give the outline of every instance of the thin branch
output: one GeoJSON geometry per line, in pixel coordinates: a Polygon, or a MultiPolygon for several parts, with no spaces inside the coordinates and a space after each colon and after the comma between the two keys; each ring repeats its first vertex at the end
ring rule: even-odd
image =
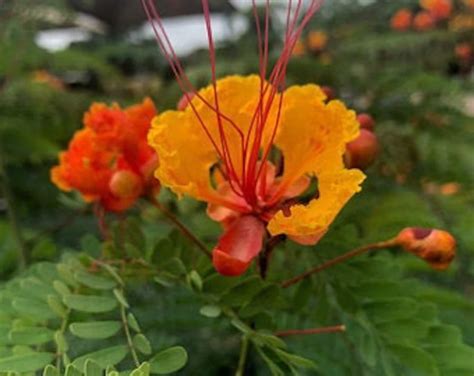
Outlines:
{"type": "Polygon", "coordinates": [[[243,334],[241,342],[240,356],[239,359],[238,367],[236,371],[235,376],[244,376],[245,374],[245,368],[248,351],[249,344],[249,340],[247,336],[243,334]]]}
{"type": "Polygon", "coordinates": [[[149,199],[152,204],[156,208],[167,217],[169,221],[173,223],[178,229],[181,233],[197,246],[200,251],[209,258],[212,259],[212,255],[207,246],[190,231],[173,213],[164,206],[159,203],[155,197],[150,195],[149,199]]]}
{"type": "Polygon", "coordinates": [[[281,286],[284,288],[291,286],[316,273],[320,272],[337,264],[364,253],[369,251],[378,249],[382,249],[395,246],[397,243],[394,238],[389,240],[370,244],[359,247],[353,250],[328,261],[320,265],[314,267],[303,273],[281,283],[281,286]]]}
{"type": "MultiPolygon", "coordinates": [[[[134,346],[127,320],[125,308],[119,301],[120,307],[120,311],[121,319],[124,331],[126,336],[127,342],[127,344],[131,353],[135,366],[138,367],[140,366],[140,362],[134,346]]],[[[123,290],[120,291],[123,293],[123,290]]]]}
{"type": "Polygon", "coordinates": [[[283,337],[299,335],[312,335],[317,334],[330,333],[345,332],[346,330],[345,325],[338,325],[332,326],[319,328],[303,329],[294,329],[292,330],[278,331],[273,334],[279,337],[283,337]]]}

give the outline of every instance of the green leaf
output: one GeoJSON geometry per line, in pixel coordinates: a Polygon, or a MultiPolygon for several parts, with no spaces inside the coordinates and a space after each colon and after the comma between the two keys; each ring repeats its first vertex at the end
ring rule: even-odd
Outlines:
{"type": "Polygon", "coordinates": [[[433,326],[429,328],[428,336],[424,342],[431,344],[462,344],[462,336],[461,332],[458,327],[451,325],[436,325],[438,326],[433,326]]]}
{"type": "Polygon", "coordinates": [[[383,333],[388,339],[392,341],[415,340],[420,339],[426,336],[428,332],[428,326],[429,324],[424,321],[416,319],[411,318],[409,319],[404,319],[391,321],[382,323],[377,325],[377,329],[383,333]]]}
{"type": "Polygon", "coordinates": [[[188,283],[197,291],[202,291],[203,283],[202,279],[198,272],[194,270],[192,270],[188,275],[188,283]]]}
{"type": "Polygon", "coordinates": [[[85,376],[103,376],[101,367],[94,361],[90,359],[88,359],[85,363],[84,367],[85,371],[85,376]]]}
{"type": "Polygon", "coordinates": [[[98,365],[104,369],[110,365],[115,365],[122,361],[126,356],[128,352],[128,349],[126,345],[121,345],[107,348],[94,352],[87,354],[75,359],[72,364],[81,371],[84,372],[85,368],[86,361],[90,359],[91,360],[95,361],[98,365]]]}
{"type": "Polygon", "coordinates": [[[114,289],[113,292],[118,301],[123,307],[128,308],[129,308],[129,305],[122,291],[118,289],[114,289]]]}
{"type": "Polygon", "coordinates": [[[240,278],[235,278],[225,277],[219,274],[215,273],[208,277],[203,281],[203,291],[209,294],[216,295],[224,294],[233,287],[242,282],[240,278]]]}
{"type": "Polygon", "coordinates": [[[49,308],[61,318],[65,318],[67,315],[67,311],[66,309],[60,301],[57,296],[53,295],[49,295],[51,296],[48,296],[47,301],[49,308]]]}
{"type": "Polygon", "coordinates": [[[140,334],[135,335],[133,339],[133,344],[136,349],[143,354],[148,355],[150,355],[152,351],[151,346],[149,341],[143,334],[139,333],[140,334]]]}
{"type": "Polygon", "coordinates": [[[241,317],[249,317],[254,315],[262,311],[267,310],[271,310],[280,307],[285,303],[281,296],[281,290],[278,286],[274,285],[269,286],[264,288],[253,297],[251,301],[244,306],[239,312],[241,317]]]}
{"type": "Polygon", "coordinates": [[[415,371],[417,375],[438,376],[439,372],[434,358],[427,352],[417,347],[405,345],[397,344],[393,344],[388,346],[391,352],[396,355],[402,365],[415,371]]]}
{"type": "Polygon", "coordinates": [[[53,286],[56,291],[62,296],[71,294],[71,291],[67,285],[63,282],[59,280],[56,280],[53,282],[53,286]]]}
{"type": "Polygon", "coordinates": [[[304,368],[312,369],[316,369],[316,365],[312,360],[293,354],[284,351],[279,349],[275,349],[274,351],[278,356],[283,361],[297,367],[304,368]]]}
{"type": "Polygon", "coordinates": [[[368,315],[376,322],[380,322],[406,318],[412,316],[416,310],[417,304],[415,300],[408,298],[393,298],[389,299],[386,299],[374,301],[364,304],[364,307],[368,315]]]}
{"type": "Polygon", "coordinates": [[[454,369],[462,369],[473,370],[474,348],[470,347],[466,345],[458,344],[460,345],[433,345],[425,346],[424,349],[432,355],[436,360],[441,368],[454,369]]]}
{"type": "Polygon", "coordinates": [[[249,337],[254,342],[260,346],[267,346],[273,349],[277,349],[278,348],[282,349],[286,348],[286,343],[280,338],[274,335],[265,333],[257,332],[253,332],[249,337]]]}
{"type": "Polygon", "coordinates": [[[73,276],[74,276],[73,271],[68,265],[64,264],[59,264],[58,263],[57,268],[58,273],[63,281],[68,285],[72,287],[77,288],[79,287],[79,283],[75,280],[73,276]]]}
{"type": "Polygon", "coordinates": [[[47,365],[44,369],[43,372],[43,376],[60,376],[60,373],[57,368],[51,365],[47,365]]]}
{"type": "Polygon", "coordinates": [[[54,335],[54,339],[57,347],[58,352],[63,353],[67,352],[69,348],[68,343],[62,331],[61,330],[57,330],[54,335]]]}
{"type": "Polygon", "coordinates": [[[54,318],[55,316],[54,314],[47,304],[41,301],[33,301],[30,299],[21,298],[17,298],[13,300],[12,306],[16,310],[21,314],[23,314],[36,321],[45,321],[54,318]]]}
{"type": "Polygon", "coordinates": [[[139,326],[138,322],[135,317],[132,313],[129,313],[127,316],[127,320],[128,324],[134,331],[138,333],[141,332],[140,326],[139,326]]]}
{"type": "Polygon", "coordinates": [[[64,376],[82,376],[82,374],[74,365],[70,364],[66,367],[66,368],[64,376]]]}
{"type": "Polygon", "coordinates": [[[116,281],[105,277],[92,274],[85,271],[79,271],[74,274],[74,278],[79,282],[84,285],[91,288],[99,290],[108,290],[112,289],[117,285],[116,281]]]}
{"type": "Polygon", "coordinates": [[[115,335],[119,331],[121,327],[121,323],[118,321],[91,321],[87,322],[81,322],[71,323],[69,327],[70,332],[79,338],[90,339],[103,339],[108,338],[115,335]]]}
{"type": "Polygon", "coordinates": [[[131,372],[130,376],[148,376],[150,373],[151,366],[150,365],[148,362],[144,362],[137,368],[133,371],[131,372]]]}
{"type": "Polygon", "coordinates": [[[42,327],[26,327],[12,330],[9,334],[10,339],[13,344],[24,345],[38,345],[46,343],[53,340],[54,336],[54,332],[52,330],[42,327]]]}
{"type": "Polygon", "coordinates": [[[94,296],[74,294],[70,294],[63,297],[63,301],[65,305],[72,309],[85,312],[96,313],[107,312],[112,310],[117,307],[117,300],[110,297],[98,296],[94,296]]]}
{"type": "Polygon", "coordinates": [[[162,351],[154,356],[150,361],[150,367],[151,373],[162,374],[168,374],[177,371],[185,366],[187,362],[188,358],[187,352],[184,348],[179,346],[175,346],[162,351]]]}
{"type": "Polygon", "coordinates": [[[260,347],[256,347],[257,350],[259,354],[269,369],[272,375],[273,376],[285,376],[285,374],[277,364],[267,356],[264,352],[260,347]]]}
{"type": "Polygon", "coordinates": [[[219,306],[213,305],[206,305],[200,308],[200,314],[206,317],[211,318],[215,318],[219,317],[221,313],[221,309],[219,306]]]}
{"type": "Polygon", "coordinates": [[[233,306],[242,306],[249,302],[256,295],[265,287],[265,285],[258,276],[253,276],[243,281],[231,289],[221,298],[221,302],[226,305],[233,306]]]}
{"type": "Polygon", "coordinates": [[[1,359],[0,360],[0,371],[27,372],[33,372],[42,369],[51,362],[54,358],[54,354],[43,352],[32,352],[27,354],[15,355],[1,359]]]}

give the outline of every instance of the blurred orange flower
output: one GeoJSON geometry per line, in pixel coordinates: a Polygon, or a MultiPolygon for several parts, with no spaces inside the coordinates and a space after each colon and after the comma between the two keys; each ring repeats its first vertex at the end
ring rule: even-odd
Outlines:
{"type": "Polygon", "coordinates": [[[468,61],[474,56],[472,48],[470,44],[466,42],[462,43],[460,43],[456,45],[455,49],[455,53],[456,57],[462,61],[468,61]]]}
{"type": "Polygon", "coordinates": [[[326,33],[322,31],[311,31],[308,35],[307,41],[308,45],[308,49],[313,52],[317,52],[321,51],[326,47],[328,39],[328,37],[326,33]]]}
{"type": "Polygon", "coordinates": [[[431,30],[435,25],[436,21],[435,19],[430,12],[426,11],[422,11],[415,15],[413,22],[413,25],[416,30],[422,31],[431,30]]]}
{"type": "Polygon", "coordinates": [[[412,23],[413,16],[412,12],[408,9],[406,8],[402,8],[395,13],[391,19],[390,25],[391,24],[392,29],[400,31],[404,31],[410,28],[412,23]]]}
{"type": "Polygon", "coordinates": [[[472,9],[474,9],[474,0],[464,0],[464,4],[468,7],[472,9]]]}
{"type": "Polygon", "coordinates": [[[451,0],[420,0],[420,4],[422,8],[429,12],[433,17],[438,20],[442,20],[448,18],[451,14],[453,7],[451,0]]]}
{"type": "Polygon", "coordinates": [[[86,201],[95,201],[100,203],[106,210],[119,212],[125,210],[134,204],[137,198],[153,185],[159,184],[153,181],[152,174],[157,165],[157,159],[156,155],[146,142],[146,136],[152,119],[156,114],[156,109],[152,101],[147,98],[140,104],[123,109],[116,104],[109,107],[102,103],[94,103],[84,117],[84,128],[76,132],[71,141],[67,150],[59,154],[60,164],[51,169],[51,179],[59,188],[66,191],[75,190],[79,191],[86,201]]]}

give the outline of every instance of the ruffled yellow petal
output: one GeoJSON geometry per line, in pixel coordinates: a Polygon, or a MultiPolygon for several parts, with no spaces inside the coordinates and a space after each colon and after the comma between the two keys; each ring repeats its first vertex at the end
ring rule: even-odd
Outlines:
{"type": "MultiPolygon", "coordinates": [[[[218,161],[218,155],[212,143],[190,105],[183,111],[168,111],[157,116],[153,121],[151,130],[148,137],[149,143],[156,151],[160,161],[160,165],[156,172],[156,176],[164,186],[171,188],[177,194],[187,194],[201,200],[209,201],[209,197],[215,194],[210,184],[210,167],[218,161]]],[[[260,80],[258,76],[254,75],[249,77],[231,76],[217,81],[217,88],[220,112],[226,116],[220,118],[230,152],[230,159],[237,174],[241,173],[242,151],[242,141],[238,129],[245,135],[248,130],[253,114],[258,102],[260,86],[260,80]]],[[[221,150],[222,146],[216,113],[199,98],[194,97],[192,102],[201,120],[217,145],[221,150]]],[[[198,92],[210,105],[215,106],[214,90],[211,85],[198,92]]]]}
{"type": "Polygon", "coordinates": [[[360,190],[360,183],[364,180],[365,176],[360,170],[345,170],[343,160],[346,144],[357,136],[359,132],[359,126],[354,111],[348,110],[341,101],[324,102],[324,95],[318,87],[314,85],[290,87],[285,93],[284,111],[275,143],[284,156],[284,172],[280,189],[281,194],[304,174],[314,176],[318,179],[319,198],[312,200],[307,206],[299,205],[291,207],[291,216],[285,216],[280,210],[270,222],[268,228],[272,235],[284,233],[291,236],[314,236],[326,230],[341,209],[352,196],[360,190]]]}
{"type": "Polygon", "coordinates": [[[353,195],[360,190],[360,183],[364,180],[365,176],[361,171],[353,169],[353,170],[342,169],[337,172],[329,172],[318,176],[319,188],[319,198],[311,200],[307,205],[295,205],[290,208],[290,215],[286,217],[281,210],[272,218],[268,225],[268,229],[272,235],[285,234],[291,236],[316,236],[325,232],[339,212],[353,195]]]}

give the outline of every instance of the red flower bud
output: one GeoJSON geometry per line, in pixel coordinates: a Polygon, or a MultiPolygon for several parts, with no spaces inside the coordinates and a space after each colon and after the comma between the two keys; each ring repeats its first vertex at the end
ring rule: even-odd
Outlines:
{"type": "Polygon", "coordinates": [[[143,188],[142,181],[141,177],[135,173],[129,170],[121,170],[114,173],[109,183],[109,188],[111,193],[115,196],[119,198],[125,198],[138,197],[141,193],[143,188]]]}
{"type": "Polygon", "coordinates": [[[220,274],[228,276],[237,276],[243,274],[250,265],[251,261],[258,255],[262,248],[262,244],[265,231],[265,224],[253,216],[247,215],[237,219],[226,232],[222,235],[213,251],[213,263],[216,269],[220,274]]]}
{"type": "Polygon", "coordinates": [[[437,270],[445,270],[454,258],[456,253],[456,241],[451,234],[443,230],[411,227],[401,231],[396,238],[398,244],[404,248],[404,250],[413,254],[429,263],[431,267],[437,270]]]}
{"type": "Polygon", "coordinates": [[[364,169],[370,166],[375,160],[377,156],[379,149],[379,144],[376,135],[366,129],[361,129],[358,137],[354,140],[346,145],[346,152],[345,156],[346,164],[349,168],[355,168],[364,169]]]}
{"type": "Polygon", "coordinates": [[[177,104],[177,108],[179,111],[183,111],[188,105],[189,103],[193,98],[195,94],[191,92],[186,92],[188,93],[183,94],[177,104]]]}
{"type": "Polygon", "coordinates": [[[372,116],[366,113],[362,113],[357,115],[357,119],[359,123],[361,128],[366,129],[373,132],[375,125],[375,121],[372,116]]]}
{"type": "Polygon", "coordinates": [[[329,101],[335,99],[336,97],[334,89],[329,86],[322,86],[320,87],[323,92],[326,96],[327,97],[326,100],[329,101]]]}

